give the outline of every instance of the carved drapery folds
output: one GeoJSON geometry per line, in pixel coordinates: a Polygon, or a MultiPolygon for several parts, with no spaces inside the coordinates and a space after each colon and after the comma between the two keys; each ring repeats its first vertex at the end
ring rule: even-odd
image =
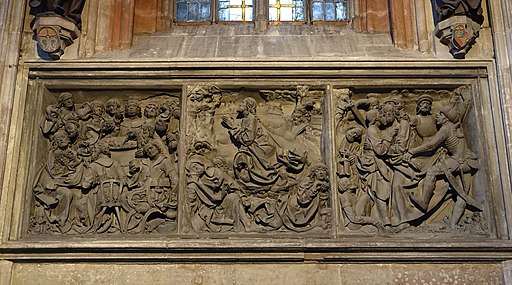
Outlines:
{"type": "Polygon", "coordinates": [[[161,232],[173,232],[176,226],[177,210],[177,143],[179,139],[179,99],[167,94],[160,94],[149,99],[121,101],[117,99],[87,101],[76,105],[72,93],[64,92],[58,96],[57,103],[46,106],[44,121],[40,129],[48,144],[48,157],[37,174],[33,188],[34,198],[34,209],[30,224],[30,232],[34,234],[140,233],[161,232]]]}
{"type": "Polygon", "coordinates": [[[258,234],[314,236],[433,234],[452,237],[490,236],[488,214],[486,207],[486,172],[477,153],[480,143],[473,128],[475,116],[470,89],[465,86],[450,90],[405,90],[401,91],[344,89],[306,86],[276,88],[252,87],[220,87],[213,85],[191,85],[183,88],[187,91],[130,93],[126,96],[97,96],[92,100],[82,92],[52,93],[56,103],[43,105],[40,111],[44,119],[38,129],[41,143],[38,152],[30,191],[32,198],[29,227],[29,234],[121,234],[125,235],[142,234],[258,234]]]}
{"type": "Polygon", "coordinates": [[[196,86],[188,93],[189,119],[187,143],[188,147],[186,168],[187,178],[186,197],[187,229],[196,232],[264,232],[273,231],[314,232],[321,233],[331,228],[331,193],[328,170],[321,153],[320,145],[323,129],[323,91],[312,91],[306,86],[299,86],[294,90],[256,90],[252,91],[222,90],[214,86],[196,86]]]}
{"type": "Polygon", "coordinates": [[[337,152],[337,187],[345,232],[386,233],[423,233],[488,235],[488,229],[482,218],[483,204],[483,194],[474,189],[474,180],[479,171],[478,157],[468,143],[465,120],[472,107],[471,99],[466,88],[459,88],[453,91],[416,90],[412,93],[395,91],[388,94],[355,94],[348,90],[336,90],[337,110],[336,116],[337,152]]]}
{"type": "Polygon", "coordinates": [[[454,58],[463,59],[472,46],[478,37],[480,28],[484,21],[482,6],[481,0],[434,0],[433,3],[436,16],[436,26],[435,35],[439,38],[441,43],[449,47],[450,51],[454,58]]]}
{"type": "Polygon", "coordinates": [[[41,58],[52,59],[59,59],[64,53],[64,49],[71,44],[80,34],[82,22],[81,15],[86,0],[33,0],[29,2],[31,15],[35,16],[30,25],[38,44],[38,53],[41,58]]]}

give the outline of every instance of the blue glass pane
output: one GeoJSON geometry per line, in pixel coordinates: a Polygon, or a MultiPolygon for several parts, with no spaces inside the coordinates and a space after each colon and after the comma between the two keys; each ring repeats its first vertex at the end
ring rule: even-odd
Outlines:
{"type": "Polygon", "coordinates": [[[348,19],[347,10],[347,0],[313,0],[311,5],[312,11],[312,21],[345,21],[348,19]]]}
{"type": "Polygon", "coordinates": [[[334,3],[325,3],[325,20],[328,21],[334,21],[335,19],[335,8],[334,3]]]}
{"type": "Polygon", "coordinates": [[[210,21],[211,17],[210,16],[210,5],[202,5],[201,8],[200,12],[201,12],[200,17],[201,18],[197,20],[199,21],[210,21]]]}
{"type": "Polygon", "coordinates": [[[211,13],[210,9],[211,5],[211,0],[177,0],[176,10],[177,8],[176,17],[177,22],[207,22],[211,20],[211,13]]]}
{"type": "Polygon", "coordinates": [[[177,3],[177,21],[180,22],[186,22],[187,20],[187,13],[188,15],[187,8],[187,4],[185,3],[177,3]]]}
{"type": "Polygon", "coordinates": [[[226,9],[219,9],[218,14],[219,20],[222,21],[229,21],[229,11],[226,9]]]}
{"type": "Polygon", "coordinates": [[[321,2],[313,2],[312,5],[312,20],[315,21],[321,21],[324,19],[323,10],[323,6],[321,2]]]}

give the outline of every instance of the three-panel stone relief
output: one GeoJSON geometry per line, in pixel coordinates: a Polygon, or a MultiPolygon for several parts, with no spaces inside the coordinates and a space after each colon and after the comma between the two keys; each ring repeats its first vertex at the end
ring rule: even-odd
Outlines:
{"type": "Polygon", "coordinates": [[[229,235],[342,238],[347,237],[401,236],[475,238],[493,236],[488,203],[486,161],[482,159],[480,129],[472,89],[467,86],[445,89],[402,89],[385,88],[368,90],[359,88],[304,85],[279,87],[231,86],[196,84],[169,91],[138,90],[129,96],[114,91],[109,95],[95,96],[94,91],[80,92],[73,90],[46,91],[42,106],[34,107],[42,120],[35,123],[32,131],[38,136],[30,171],[32,180],[28,185],[26,236],[55,235],[80,236],[100,235],[111,236],[163,235],[184,236],[190,235],[225,236],[229,235]]]}

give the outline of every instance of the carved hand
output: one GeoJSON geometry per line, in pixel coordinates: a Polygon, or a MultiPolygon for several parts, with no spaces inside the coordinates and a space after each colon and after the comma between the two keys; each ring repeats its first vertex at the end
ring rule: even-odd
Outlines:
{"type": "Polygon", "coordinates": [[[402,159],[405,163],[409,163],[413,155],[413,154],[409,152],[405,152],[402,157],[402,159]]]}
{"type": "Polygon", "coordinates": [[[230,129],[234,129],[235,127],[235,123],[234,125],[233,119],[227,116],[223,116],[222,119],[223,124],[224,122],[225,127],[229,128],[230,129]]]}

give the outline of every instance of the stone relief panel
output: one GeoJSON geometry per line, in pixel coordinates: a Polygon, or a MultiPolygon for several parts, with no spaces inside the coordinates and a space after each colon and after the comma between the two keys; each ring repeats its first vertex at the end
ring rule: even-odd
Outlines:
{"type": "Polygon", "coordinates": [[[39,133],[41,144],[37,147],[42,161],[37,161],[38,168],[32,188],[33,198],[29,224],[29,234],[92,234],[127,233],[131,234],[150,233],[171,233],[175,231],[177,220],[178,144],[179,138],[180,104],[179,94],[139,94],[132,96],[99,96],[94,100],[82,99],[92,97],[83,95],[78,103],[73,93],[63,92],[54,95],[55,102],[43,106],[44,119],[40,124],[39,133]]]}
{"type": "Polygon", "coordinates": [[[454,236],[489,236],[489,229],[485,219],[485,187],[474,187],[481,184],[481,159],[476,152],[478,136],[472,123],[468,123],[473,106],[471,94],[466,86],[452,90],[433,90],[395,91],[383,93],[353,92],[347,89],[334,90],[336,105],[336,135],[337,189],[342,216],[342,233],[349,234],[358,233],[373,234],[430,234],[454,236]]]}
{"type": "Polygon", "coordinates": [[[285,232],[325,234],[332,232],[332,211],[329,173],[321,147],[325,129],[324,90],[312,90],[307,86],[276,90],[222,89],[216,86],[193,86],[188,89],[187,105],[188,103],[186,178],[186,185],[184,209],[184,229],[188,232],[233,232],[242,233],[285,232]]]}
{"type": "Polygon", "coordinates": [[[483,238],[492,236],[491,215],[487,202],[489,184],[483,142],[478,132],[478,118],[471,90],[465,86],[450,90],[334,89],[302,85],[290,87],[257,87],[192,85],[164,93],[146,90],[138,91],[45,91],[37,116],[30,128],[38,132],[31,151],[30,190],[30,211],[27,223],[29,236],[39,235],[148,234],[236,234],[263,235],[267,233],[301,237],[396,236],[483,238]]]}

